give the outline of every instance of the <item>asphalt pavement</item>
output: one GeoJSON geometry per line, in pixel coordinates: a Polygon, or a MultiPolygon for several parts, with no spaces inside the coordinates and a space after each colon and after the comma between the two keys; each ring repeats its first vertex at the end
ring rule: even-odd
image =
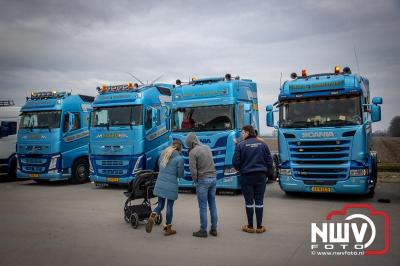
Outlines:
{"type": "MultiPolygon", "coordinates": [[[[363,197],[322,195],[318,194],[287,196],[280,189],[277,183],[268,184],[265,198],[264,221],[268,231],[263,234],[247,234],[239,229],[246,222],[243,195],[217,195],[217,202],[219,220],[218,237],[210,237],[203,239],[193,238],[192,232],[199,229],[198,207],[195,194],[181,193],[175,203],[173,225],[177,231],[176,235],[164,237],[161,227],[155,227],[151,234],[146,233],[144,224],[139,225],[139,229],[134,229],[123,220],[124,188],[116,187],[95,188],[91,183],[80,185],[71,185],[67,183],[37,184],[32,181],[0,182],[0,265],[142,265],[313,265],[400,265],[400,183],[378,183],[375,196],[372,200],[363,197]],[[366,204],[390,214],[390,247],[387,253],[379,256],[311,255],[310,229],[313,222],[323,222],[330,211],[339,210],[346,204],[366,204]],[[378,199],[390,200],[390,203],[379,203],[378,199]]],[[[382,241],[384,229],[377,224],[377,239],[382,241]]]]}

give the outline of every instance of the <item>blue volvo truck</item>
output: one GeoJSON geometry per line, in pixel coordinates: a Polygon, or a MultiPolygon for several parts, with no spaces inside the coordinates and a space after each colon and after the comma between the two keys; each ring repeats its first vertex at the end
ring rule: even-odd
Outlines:
{"type": "Polygon", "coordinates": [[[211,148],[217,173],[217,188],[234,191],[240,189],[240,182],[238,174],[232,165],[232,159],[235,147],[235,142],[240,136],[241,128],[245,125],[251,124],[258,132],[259,127],[258,116],[259,116],[258,107],[257,88],[256,83],[249,79],[232,78],[230,74],[226,74],[225,77],[215,77],[211,78],[195,79],[185,84],[178,80],[172,96],[171,117],[171,140],[179,140],[184,144],[183,151],[185,173],[183,178],[178,182],[181,189],[193,188],[193,182],[189,171],[188,150],[184,141],[189,132],[195,132],[199,140],[211,148]]]}
{"type": "Polygon", "coordinates": [[[88,149],[89,135],[88,126],[91,107],[94,97],[85,95],[71,95],[71,93],[51,91],[49,92],[32,92],[21,109],[21,118],[17,141],[17,152],[18,162],[17,177],[21,179],[32,179],[39,183],[44,182],[60,180],[71,180],[72,183],[83,183],[89,181],[89,172],[88,149]]]}
{"type": "Polygon", "coordinates": [[[291,76],[292,80],[284,82],[280,89],[278,101],[274,104],[277,109],[273,110],[273,105],[267,106],[267,125],[278,129],[278,142],[279,150],[277,166],[280,188],[287,193],[300,192],[363,194],[373,196],[377,178],[377,155],[375,151],[371,150],[372,122],[380,121],[382,98],[376,97],[370,100],[369,82],[367,78],[351,73],[350,67],[345,67],[342,72],[339,67],[335,67],[333,72],[310,75],[304,69],[299,77],[294,72],[291,76]],[[279,122],[274,124],[274,111],[279,111],[279,122]]]}
{"type": "Polygon", "coordinates": [[[162,150],[168,146],[170,131],[167,121],[168,105],[171,99],[171,93],[172,85],[160,83],[140,86],[136,83],[128,83],[128,84],[108,86],[104,85],[97,88],[98,94],[93,104],[90,128],[90,179],[96,184],[128,184],[135,176],[135,172],[144,169],[155,169],[157,161],[162,150]]]}

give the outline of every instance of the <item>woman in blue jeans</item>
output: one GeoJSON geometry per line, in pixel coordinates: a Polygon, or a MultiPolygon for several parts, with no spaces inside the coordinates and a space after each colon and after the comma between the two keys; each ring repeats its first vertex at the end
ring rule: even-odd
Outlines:
{"type": "Polygon", "coordinates": [[[166,222],[166,226],[164,226],[165,236],[176,234],[176,231],[172,229],[173,206],[174,202],[178,197],[178,179],[183,177],[184,169],[183,159],[181,156],[182,146],[179,141],[175,140],[169,147],[162,152],[159,161],[159,172],[154,190],[154,195],[158,196],[158,204],[150,216],[146,225],[146,232],[150,233],[157,217],[165,207],[165,201],[167,200],[166,222]]]}

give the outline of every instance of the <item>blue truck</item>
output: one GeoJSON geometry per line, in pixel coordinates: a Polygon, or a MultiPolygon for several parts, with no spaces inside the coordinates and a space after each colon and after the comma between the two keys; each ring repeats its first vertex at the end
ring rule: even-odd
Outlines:
{"type": "Polygon", "coordinates": [[[302,70],[301,76],[291,75],[292,80],[284,82],[280,89],[278,101],[274,104],[276,109],[271,105],[266,107],[267,115],[267,125],[278,129],[278,141],[279,153],[276,160],[280,188],[288,194],[294,192],[364,194],[373,197],[377,178],[377,153],[371,149],[371,123],[380,121],[382,97],[375,97],[370,101],[369,79],[352,73],[350,67],[345,67],[342,72],[340,67],[336,66],[333,72],[308,75],[306,70],[302,70]],[[277,124],[274,123],[274,115],[275,111],[279,111],[279,120],[277,124]]]}
{"type": "Polygon", "coordinates": [[[230,74],[226,74],[225,77],[214,77],[208,78],[196,79],[184,84],[178,79],[172,97],[172,103],[170,115],[171,125],[171,140],[179,140],[184,144],[183,151],[185,173],[183,178],[178,182],[181,189],[189,189],[193,187],[193,183],[188,166],[188,150],[184,143],[185,138],[189,132],[195,132],[200,141],[211,148],[217,173],[217,188],[235,191],[240,189],[240,184],[239,175],[232,165],[232,159],[235,147],[235,142],[240,136],[241,128],[245,125],[251,124],[258,132],[259,126],[257,88],[256,83],[250,80],[237,77],[233,78],[230,74]]]}
{"type": "Polygon", "coordinates": [[[89,135],[88,126],[91,107],[94,97],[85,95],[74,95],[66,92],[46,91],[44,92],[32,92],[21,109],[21,117],[17,140],[17,154],[18,162],[17,177],[21,179],[32,179],[39,183],[60,180],[69,180],[73,183],[83,183],[89,181],[89,172],[88,149],[89,135]]]}
{"type": "Polygon", "coordinates": [[[155,169],[157,161],[162,150],[168,146],[170,132],[168,120],[168,106],[171,99],[172,85],[160,83],[156,84],[140,85],[136,83],[109,86],[103,85],[97,88],[98,94],[93,104],[90,128],[90,178],[96,185],[105,184],[128,184],[135,176],[135,172],[144,169],[155,169]]]}

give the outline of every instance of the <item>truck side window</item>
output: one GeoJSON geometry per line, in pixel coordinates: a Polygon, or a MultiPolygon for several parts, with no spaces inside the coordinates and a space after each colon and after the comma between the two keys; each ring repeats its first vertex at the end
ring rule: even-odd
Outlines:
{"type": "Polygon", "coordinates": [[[145,129],[147,130],[152,128],[152,110],[153,109],[150,108],[146,109],[145,125],[145,129]]]}
{"type": "Polygon", "coordinates": [[[81,128],[81,120],[80,113],[73,113],[75,117],[74,123],[73,130],[76,130],[81,128]]]}
{"type": "MultiPolygon", "coordinates": [[[[80,113],[73,113],[75,117],[74,124],[72,130],[73,131],[81,128],[81,124],[80,113]]],[[[67,112],[65,115],[64,113],[64,121],[63,128],[63,132],[67,132],[68,131],[68,127],[69,115],[67,112]]]]}
{"type": "Polygon", "coordinates": [[[161,123],[161,112],[159,107],[157,110],[157,125],[158,127],[161,123]]]}

